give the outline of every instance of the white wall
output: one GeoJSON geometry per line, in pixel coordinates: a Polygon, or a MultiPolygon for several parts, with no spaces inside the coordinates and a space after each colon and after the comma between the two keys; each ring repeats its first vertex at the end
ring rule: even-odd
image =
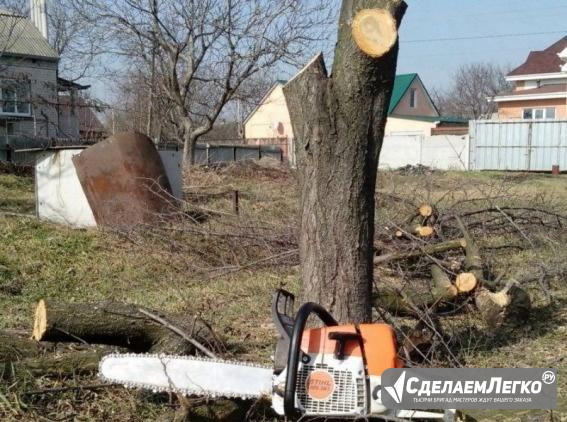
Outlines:
{"type": "Polygon", "coordinates": [[[382,148],[379,166],[385,169],[394,169],[410,165],[417,165],[419,164],[443,170],[467,170],[469,161],[469,136],[450,136],[446,135],[434,136],[416,136],[385,136],[382,148]]]}
{"type": "Polygon", "coordinates": [[[36,166],[36,205],[38,218],[56,223],[69,225],[73,227],[96,227],[96,222],[77,175],[72,159],[74,155],[80,154],[82,150],[60,150],[46,152],[37,159],[36,166]]]}
{"type": "Polygon", "coordinates": [[[245,139],[271,138],[280,138],[293,137],[293,132],[289,113],[287,107],[282,84],[277,84],[264,101],[245,123],[245,139]]]}

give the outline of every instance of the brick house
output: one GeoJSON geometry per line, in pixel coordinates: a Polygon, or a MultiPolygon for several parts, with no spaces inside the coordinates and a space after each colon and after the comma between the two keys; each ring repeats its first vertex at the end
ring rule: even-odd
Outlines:
{"type": "Polygon", "coordinates": [[[514,91],[488,99],[498,104],[498,118],[502,120],[521,119],[537,120],[546,119],[567,119],[567,35],[544,50],[530,52],[526,61],[507,75],[506,80],[515,84],[514,91]]]}

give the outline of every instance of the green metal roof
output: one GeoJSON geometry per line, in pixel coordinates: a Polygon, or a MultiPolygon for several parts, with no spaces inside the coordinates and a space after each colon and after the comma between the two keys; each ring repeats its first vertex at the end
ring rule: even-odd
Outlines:
{"type": "Polygon", "coordinates": [[[407,74],[396,75],[393,90],[388,112],[389,115],[392,114],[395,109],[413,82],[416,77],[418,77],[418,73],[413,73],[407,74]]]}
{"type": "Polygon", "coordinates": [[[456,124],[468,124],[468,120],[462,118],[451,116],[431,116],[409,115],[403,115],[391,114],[391,117],[409,120],[413,120],[431,122],[436,122],[456,124]]]}
{"type": "Polygon", "coordinates": [[[25,57],[43,58],[47,60],[59,60],[58,54],[49,44],[32,22],[28,18],[8,12],[4,10],[0,10],[0,54],[13,55],[25,57]]]}

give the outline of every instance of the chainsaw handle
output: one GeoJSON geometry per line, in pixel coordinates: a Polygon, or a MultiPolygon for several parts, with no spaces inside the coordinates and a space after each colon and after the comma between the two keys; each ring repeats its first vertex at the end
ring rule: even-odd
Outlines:
{"type": "Polygon", "coordinates": [[[295,415],[295,398],[298,368],[300,360],[302,339],[304,330],[309,316],[313,313],[317,315],[326,326],[337,326],[338,324],[331,314],[320,305],[313,302],[308,302],[301,306],[297,312],[293,328],[288,355],[288,360],[284,398],[284,412],[286,417],[291,418],[295,415]]]}

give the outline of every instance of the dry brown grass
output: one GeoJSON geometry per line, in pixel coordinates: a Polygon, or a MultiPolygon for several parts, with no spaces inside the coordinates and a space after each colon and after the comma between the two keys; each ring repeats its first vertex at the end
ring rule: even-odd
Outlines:
{"type": "MultiPolygon", "coordinates": [[[[291,255],[247,267],[251,263],[294,249],[295,225],[298,206],[294,175],[286,169],[236,165],[212,171],[194,171],[187,175],[186,189],[191,199],[184,210],[214,211],[205,222],[197,223],[186,217],[155,227],[128,233],[70,229],[27,219],[0,216],[0,285],[17,282],[23,287],[17,296],[0,292],[0,329],[30,330],[32,306],[42,297],[78,302],[111,298],[159,309],[194,313],[209,321],[228,346],[230,357],[269,363],[274,343],[274,331],[270,321],[269,303],[273,289],[282,285],[293,292],[298,290],[297,259],[291,255]],[[202,195],[234,190],[240,191],[240,216],[234,215],[231,195],[202,195]]],[[[487,205],[487,194],[500,206],[543,205],[564,214],[567,209],[567,178],[544,175],[517,175],[497,173],[436,173],[424,176],[386,172],[379,175],[378,208],[378,236],[387,235],[392,224],[422,202],[433,203],[442,210],[457,203],[455,212],[469,212],[487,205]]],[[[464,365],[474,367],[511,366],[564,367],[566,326],[566,289],[563,279],[551,279],[550,288],[556,301],[553,306],[546,302],[536,281],[525,286],[535,300],[535,309],[526,326],[490,336],[483,329],[483,323],[473,314],[445,319],[452,346],[464,365]]],[[[105,420],[110,421],[169,420],[175,407],[167,399],[114,388],[91,391],[78,390],[28,397],[22,393],[48,388],[99,383],[93,377],[73,379],[29,379],[22,383],[0,385],[0,420],[105,420]]],[[[564,231],[536,226],[528,233],[536,248],[532,249],[510,229],[498,235],[507,241],[521,243],[522,249],[500,249],[485,257],[492,271],[526,273],[540,263],[561,265],[567,262],[564,231]]],[[[28,178],[0,175],[0,210],[27,212],[33,211],[33,185],[28,178]]],[[[496,412],[488,414],[476,413],[481,419],[514,420],[524,416],[517,413],[496,412]]],[[[560,380],[560,410],[566,412],[565,382],[560,380]]],[[[406,269],[409,274],[420,271],[419,266],[406,269]]],[[[475,236],[483,237],[480,224],[475,231],[475,236]]],[[[559,379],[566,379],[562,369],[559,379]]]]}

